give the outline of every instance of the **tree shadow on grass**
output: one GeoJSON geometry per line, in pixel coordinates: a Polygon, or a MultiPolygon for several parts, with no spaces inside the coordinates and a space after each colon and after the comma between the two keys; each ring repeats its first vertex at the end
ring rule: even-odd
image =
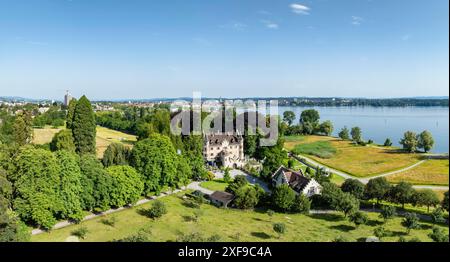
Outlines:
{"type": "Polygon", "coordinates": [[[328,227],[331,229],[335,229],[343,232],[348,232],[356,229],[355,227],[343,224],[339,225],[332,226],[328,227]]]}
{"type": "Polygon", "coordinates": [[[315,219],[319,219],[332,222],[335,222],[343,220],[343,217],[339,214],[312,214],[311,217],[315,219]]]}
{"type": "Polygon", "coordinates": [[[271,237],[270,235],[264,232],[251,232],[251,235],[258,238],[265,239],[270,239],[271,237]]]}
{"type": "Polygon", "coordinates": [[[368,226],[374,227],[378,226],[383,225],[383,222],[376,220],[369,220],[367,223],[368,226]]]}
{"type": "Polygon", "coordinates": [[[270,221],[263,219],[254,217],[253,220],[261,222],[270,222],[270,221]]]}
{"type": "Polygon", "coordinates": [[[255,207],[253,211],[257,213],[263,214],[267,213],[268,209],[268,208],[257,207],[256,209],[255,207]]]}
{"type": "Polygon", "coordinates": [[[404,231],[391,231],[390,234],[390,236],[394,237],[407,236],[408,234],[404,231]]]}

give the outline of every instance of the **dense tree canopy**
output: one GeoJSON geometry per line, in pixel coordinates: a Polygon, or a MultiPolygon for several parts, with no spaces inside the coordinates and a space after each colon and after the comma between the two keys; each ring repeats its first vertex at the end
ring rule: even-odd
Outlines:
{"type": "Polygon", "coordinates": [[[376,199],[378,203],[386,197],[391,187],[388,181],[384,177],[380,177],[380,178],[371,179],[366,185],[365,190],[365,196],[369,199],[376,199]]]}
{"type": "Polygon", "coordinates": [[[84,210],[93,211],[104,211],[109,209],[111,205],[111,200],[110,193],[112,190],[112,180],[111,176],[107,174],[101,162],[97,159],[95,155],[89,154],[85,154],[80,157],[80,166],[82,174],[81,182],[83,190],[81,196],[83,207],[84,210]]]}
{"type": "Polygon", "coordinates": [[[75,152],[75,145],[73,140],[73,136],[71,130],[65,129],[67,130],[62,130],[55,134],[50,144],[50,149],[53,151],[64,150],[72,152],[75,152]]]}
{"type": "Polygon", "coordinates": [[[20,146],[24,145],[31,142],[33,137],[32,121],[31,114],[30,112],[26,111],[25,111],[18,115],[17,115],[13,126],[14,142],[20,146]]]}
{"type": "Polygon", "coordinates": [[[352,128],[350,133],[351,133],[352,140],[357,143],[361,142],[362,140],[362,132],[360,127],[354,127],[352,128]]]}
{"type": "Polygon", "coordinates": [[[417,134],[411,131],[408,131],[404,133],[404,137],[401,139],[399,143],[403,146],[403,149],[407,150],[407,151],[412,153],[416,151],[418,146],[417,134]]]}
{"type": "Polygon", "coordinates": [[[16,191],[16,197],[13,204],[14,208],[24,221],[32,222],[49,230],[56,222],[55,215],[61,211],[62,205],[59,195],[60,178],[59,175],[60,169],[56,157],[49,151],[38,149],[24,148],[15,161],[16,168],[15,171],[17,178],[14,184],[16,191]]]}
{"type": "Polygon", "coordinates": [[[348,179],[342,184],[341,188],[343,192],[347,192],[355,196],[357,198],[361,200],[364,194],[365,186],[363,183],[356,179],[348,179]]]}
{"type": "Polygon", "coordinates": [[[76,148],[76,152],[80,154],[90,153],[95,154],[96,150],[96,125],[94,112],[93,112],[90,101],[85,97],[87,96],[82,96],[76,105],[73,118],[72,127],[74,142],[76,148]]]}
{"type": "Polygon", "coordinates": [[[61,210],[61,217],[67,219],[71,219],[79,221],[83,218],[81,198],[82,189],[81,180],[81,173],[79,165],[79,157],[75,154],[64,150],[56,152],[56,156],[60,169],[59,173],[60,177],[59,200],[60,199],[62,203],[61,210]]]}
{"type": "Polygon", "coordinates": [[[292,208],[291,207],[295,200],[295,192],[286,184],[284,184],[277,187],[273,190],[272,197],[274,207],[283,212],[288,211],[292,208]]]}
{"type": "Polygon", "coordinates": [[[284,121],[289,124],[290,127],[293,123],[296,117],[295,113],[292,111],[286,111],[284,112],[283,113],[283,121],[284,121]]]}
{"type": "Polygon", "coordinates": [[[428,152],[433,148],[434,144],[434,140],[431,133],[428,131],[424,131],[418,135],[418,148],[421,148],[425,151],[423,152],[428,152]]]}
{"type": "Polygon", "coordinates": [[[320,124],[319,129],[319,133],[329,136],[333,133],[334,128],[332,122],[328,120],[320,124]]]}
{"type": "Polygon", "coordinates": [[[400,183],[392,187],[389,193],[389,199],[393,202],[401,204],[402,204],[403,209],[405,204],[410,202],[414,193],[414,190],[411,184],[409,183],[404,182],[400,182],[400,183]]]}
{"type": "Polygon", "coordinates": [[[121,143],[111,143],[104,152],[102,161],[104,166],[107,167],[115,165],[128,165],[129,160],[131,152],[131,150],[127,147],[121,143]]]}
{"type": "Polygon", "coordinates": [[[339,137],[343,140],[349,140],[350,138],[350,136],[348,128],[345,125],[345,127],[341,129],[341,130],[338,134],[339,137]]]}
{"type": "Polygon", "coordinates": [[[177,168],[178,164],[177,163],[178,157],[170,140],[167,136],[157,134],[153,134],[148,138],[140,141],[133,147],[131,159],[132,166],[142,175],[142,179],[144,183],[144,193],[147,194],[154,192],[159,193],[163,186],[167,186],[174,187],[178,186],[178,182],[177,177],[178,173],[177,168]]]}
{"type": "Polygon", "coordinates": [[[74,97],[69,103],[69,104],[66,117],[66,126],[68,129],[72,129],[73,127],[73,123],[75,111],[77,103],[77,101],[74,97]]]}
{"type": "Polygon", "coordinates": [[[124,206],[128,204],[133,204],[137,202],[143,191],[144,185],[142,181],[140,176],[135,169],[129,166],[123,165],[121,166],[113,166],[109,167],[106,171],[112,178],[112,191],[110,192],[111,198],[111,205],[115,207],[120,207],[124,206]]]}

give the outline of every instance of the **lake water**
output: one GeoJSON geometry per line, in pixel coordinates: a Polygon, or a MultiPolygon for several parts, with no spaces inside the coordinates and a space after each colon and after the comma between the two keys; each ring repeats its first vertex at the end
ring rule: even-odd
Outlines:
{"type": "Polygon", "coordinates": [[[334,128],[333,135],[337,136],[337,134],[345,125],[350,129],[354,126],[359,126],[362,130],[364,140],[372,139],[379,144],[383,144],[386,138],[390,138],[395,146],[400,146],[398,143],[403,136],[404,132],[410,130],[419,133],[426,129],[431,132],[435,141],[435,145],[431,152],[438,153],[449,153],[449,107],[279,107],[279,113],[282,117],[283,111],[292,111],[296,113],[298,120],[302,111],[313,108],[320,112],[321,121],[329,120],[333,122],[334,128]]]}

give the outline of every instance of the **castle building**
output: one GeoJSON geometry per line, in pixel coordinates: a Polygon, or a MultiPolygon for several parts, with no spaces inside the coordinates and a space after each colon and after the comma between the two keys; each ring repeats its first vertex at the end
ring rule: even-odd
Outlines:
{"type": "Polygon", "coordinates": [[[205,135],[204,138],[203,154],[205,159],[207,163],[213,166],[221,166],[231,168],[239,168],[245,166],[244,145],[244,140],[242,136],[238,134],[224,133],[219,133],[215,134],[205,135]]]}

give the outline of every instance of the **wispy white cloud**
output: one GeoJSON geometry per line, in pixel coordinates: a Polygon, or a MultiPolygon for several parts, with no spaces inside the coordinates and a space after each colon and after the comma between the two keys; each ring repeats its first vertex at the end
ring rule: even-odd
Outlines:
{"type": "Polygon", "coordinates": [[[277,29],[279,28],[279,24],[269,20],[261,20],[261,24],[262,23],[267,27],[265,28],[272,29],[277,29]]]}
{"type": "Polygon", "coordinates": [[[231,29],[238,31],[244,31],[247,27],[247,25],[243,23],[236,21],[233,22],[219,26],[220,28],[231,29]]]}
{"type": "Polygon", "coordinates": [[[292,11],[293,12],[297,14],[305,15],[309,15],[310,8],[304,5],[295,3],[293,4],[291,4],[290,7],[292,11]]]}
{"type": "Polygon", "coordinates": [[[363,23],[364,19],[362,17],[356,16],[352,16],[352,19],[351,24],[357,26],[361,25],[363,23]]]}

